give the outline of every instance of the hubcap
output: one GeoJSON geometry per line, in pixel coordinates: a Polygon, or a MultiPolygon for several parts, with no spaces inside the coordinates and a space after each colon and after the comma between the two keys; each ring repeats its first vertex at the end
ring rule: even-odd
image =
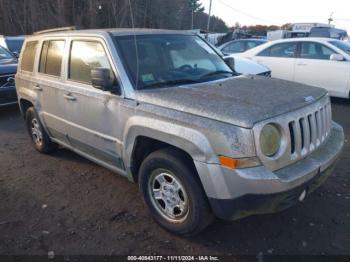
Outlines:
{"type": "Polygon", "coordinates": [[[185,190],[180,181],[173,175],[169,171],[163,170],[156,170],[152,175],[150,181],[149,188],[149,192],[153,204],[162,216],[169,221],[174,222],[180,222],[187,218],[188,212],[188,198],[185,190]]]}
{"type": "Polygon", "coordinates": [[[41,131],[39,123],[37,119],[35,118],[33,118],[31,122],[31,131],[33,139],[33,140],[36,144],[41,145],[42,143],[42,131],[41,131]]]}

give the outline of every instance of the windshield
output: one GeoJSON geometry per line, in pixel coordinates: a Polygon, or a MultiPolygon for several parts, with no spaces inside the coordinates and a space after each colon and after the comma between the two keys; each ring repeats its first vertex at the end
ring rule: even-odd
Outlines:
{"type": "Polygon", "coordinates": [[[19,53],[21,50],[24,40],[25,39],[14,39],[6,38],[6,41],[5,39],[8,48],[11,52],[15,52],[19,53]]]}
{"type": "Polygon", "coordinates": [[[0,60],[7,59],[11,59],[13,58],[12,54],[5,49],[1,47],[0,48],[0,60]]]}
{"type": "Polygon", "coordinates": [[[349,55],[350,55],[350,44],[347,43],[342,41],[330,41],[329,43],[335,46],[345,52],[349,55]]]}
{"type": "Polygon", "coordinates": [[[136,89],[142,89],[190,83],[204,82],[232,76],[233,72],[211,47],[198,36],[190,35],[137,35],[135,36],[117,36],[116,39],[117,46],[124,64],[132,81],[136,89]],[[135,49],[135,41],[138,45],[135,49]]]}

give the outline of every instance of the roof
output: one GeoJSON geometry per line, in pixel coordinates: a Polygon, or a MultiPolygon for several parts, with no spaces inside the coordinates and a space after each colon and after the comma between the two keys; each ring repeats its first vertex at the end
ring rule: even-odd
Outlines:
{"type": "Polygon", "coordinates": [[[302,41],[310,41],[325,42],[338,40],[333,38],[315,37],[301,37],[299,38],[292,38],[280,39],[268,42],[269,43],[289,42],[302,41]]]}
{"type": "Polygon", "coordinates": [[[33,35],[38,36],[38,35],[42,36],[51,35],[72,35],[72,34],[76,35],[85,34],[98,35],[102,34],[109,33],[115,36],[130,35],[134,35],[157,34],[176,34],[189,35],[193,35],[196,33],[185,31],[176,30],[156,29],[134,28],[118,28],[98,29],[94,29],[72,30],[68,30],[70,29],[64,30],[58,28],[56,32],[55,29],[50,30],[46,30],[39,32],[33,34],[33,35]]]}

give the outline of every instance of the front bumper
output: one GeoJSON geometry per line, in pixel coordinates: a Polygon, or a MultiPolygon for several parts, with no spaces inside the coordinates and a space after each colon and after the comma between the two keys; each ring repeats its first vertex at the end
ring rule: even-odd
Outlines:
{"type": "Polygon", "coordinates": [[[17,103],[17,99],[16,88],[13,86],[9,86],[7,87],[0,87],[0,107],[3,106],[12,105],[10,104],[15,104],[17,103]]]}
{"type": "Polygon", "coordinates": [[[199,162],[195,162],[199,175],[213,210],[217,217],[225,219],[236,219],[255,214],[269,213],[283,210],[298,202],[299,197],[305,190],[307,194],[312,191],[324,182],[331,173],[333,169],[344,144],[344,135],[342,127],[333,122],[331,133],[326,142],[314,152],[303,159],[291,165],[273,172],[262,166],[252,168],[232,170],[227,169],[215,164],[208,164],[199,162]]]}

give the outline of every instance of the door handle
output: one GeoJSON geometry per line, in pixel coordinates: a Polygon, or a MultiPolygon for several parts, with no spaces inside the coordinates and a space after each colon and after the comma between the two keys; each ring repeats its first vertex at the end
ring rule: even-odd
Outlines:
{"type": "Polygon", "coordinates": [[[308,64],[301,62],[297,63],[298,66],[306,66],[308,64]]]}
{"type": "Polygon", "coordinates": [[[70,94],[66,94],[62,96],[67,100],[72,101],[76,101],[76,98],[70,94]]]}
{"type": "Polygon", "coordinates": [[[33,89],[37,91],[42,91],[43,90],[40,86],[39,84],[36,84],[33,89]]]}

